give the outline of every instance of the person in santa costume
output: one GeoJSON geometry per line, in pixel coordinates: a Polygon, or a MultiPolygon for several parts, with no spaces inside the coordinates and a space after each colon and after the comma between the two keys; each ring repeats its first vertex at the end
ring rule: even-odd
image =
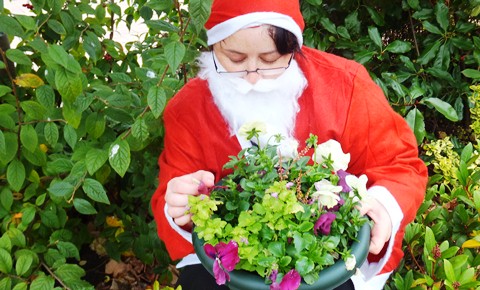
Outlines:
{"type": "Polygon", "coordinates": [[[351,60],[303,46],[302,34],[304,23],[298,0],[248,0],[244,1],[214,0],[210,17],[206,23],[209,51],[202,53],[198,60],[200,71],[197,77],[191,80],[169,101],[163,116],[165,128],[164,148],[159,159],[159,184],[151,203],[159,234],[173,260],[181,260],[176,266],[181,270],[180,283],[184,289],[229,289],[216,286],[214,278],[205,271],[194,253],[191,240],[192,217],[188,214],[188,196],[198,194],[198,180],[211,187],[228,173],[222,168],[231,155],[237,155],[240,150],[251,144],[237,133],[241,126],[248,122],[260,121],[266,124],[269,136],[281,134],[285,137],[281,147],[302,144],[311,133],[317,135],[319,143],[332,139],[337,140],[351,157],[349,172],[356,175],[366,174],[368,178],[368,198],[362,201],[360,211],[374,221],[368,259],[351,279],[337,289],[382,289],[390,275],[403,257],[402,242],[406,225],[413,220],[424,197],[428,173],[423,162],[419,159],[415,137],[404,119],[392,110],[382,91],[373,81],[364,67],[351,60]]]}

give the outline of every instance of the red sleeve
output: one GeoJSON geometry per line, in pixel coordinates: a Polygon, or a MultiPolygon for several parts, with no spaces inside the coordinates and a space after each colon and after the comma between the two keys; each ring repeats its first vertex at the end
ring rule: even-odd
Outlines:
{"type": "Polygon", "coordinates": [[[351,153],[352,158],[349,169],[356,174],[366,174],[369,179],[368,187],[378,185],[387,188],[397,201],[404,215],[399,231],[395,237],[396,241],[391,257],[382,272],[388,272],[396,268],[403,254],[402,249],[402,243],[405,227],[409,223],[414,220],[416,213],[424,198],[428,176],[425,164],[418,156],[418,148],[414,134],[404,119],[392,109],[380,88],[376,85],[363,67],[359,65],[359,69],[354,79],[350,106],[345,128],[342,137],[342,144],[346,144],[345,151],[351,153]]]}
{"type": "Polygon", "coordinates": [[[180,259],[193,252],[192,244],[171,227],[165,215],[165,195],[168,181],[175,177],[195,172],[199,170],[207,170],[214,174],[217,181],[221,179],[226,173],[222,168],[228,160],[230,155],[236,155],[241,148],[235,137],[230,136],[227,126],[212,99],[205,80],[194,79],[182,88],[168,103],[163,116],[165,130],[164,143],[164,148],[159,158],[159,184],[152,198],[151,204],[153,213],[157,226],[158,235],[165,245],[170,257],[174,260],[180,259]]]}
{"type": "Polygon", "coordinates": [[[179,123],[180,117],[175,115],[174,110],[166,109],[164,116],[165,133],[164,144],[164,148],[159,158],[158,164],[160,169],[159,178],[159,184],[153,196],[151,203],[153,213],[157,226],[158,235],[165,245],[172,259],[177,260],[193,252],[193,248],[190,242],[185,239],[171,227],[164,212],[165,204],[165,193],[168,181],[174,177],[191,173],[197,170],[192,169],[199,161],[194,159],[200,155],[196,151],[199,147],[195,140],[189,137],[189,128],[185,128],[179,123]]]}

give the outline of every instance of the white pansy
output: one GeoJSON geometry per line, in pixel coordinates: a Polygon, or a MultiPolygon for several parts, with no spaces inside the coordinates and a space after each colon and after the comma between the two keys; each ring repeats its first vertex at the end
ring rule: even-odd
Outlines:
{"type": "Polygon", "coordinates": [[[282,158],[287,159],[292,159],[298,156],[298,148],[299,144],[298,141],[292,138],[287,138],[289,139],[282,140],[277,148],[277,152],[282,158]]]}
{"type": "Polygon", "coordinates": [[[356,257],[354,255],[350,255],[346,260],[345,262],[345,266],[346,270],[350,271],[354,269],[356,266],[356,257]]]}
{"type": "Polygon", "coordinates": [[[238,135],[247,138],[249,134],[247,133],[255,129],[259,136],[261,136],[267,133],[267,126],[264,122],[256,121],[252,121],[254,122],[249,122],[245,123],[240,127],[238,131],[238,135]]]}
{"type": "Polygon", "coordinates": [[[342,189],[342,187],[333,185],[329,180],[324,179],[314,184],[317,191],[312,194],[312,198],[318,201],[319,206],[325,206],[328,208],[332,208],[338,204],[340,197],[338,194],[342,189]]]}
{"type": "MultiPolygon", "coordinates": [[[[367,184],[368,180],[367,176],[364,174],[359,177],[357,177],[354,175],[349,175],[345,177],[345,181],[347,184],[354,192],[355,189],[362,200],[366,195],[367,193],[367,184]]],[[[352,197],[355,201],[356,197],[356,195],[355,197],[351,191],[350,197],[352,197]]]]}
{"type": "Polygon", "coordinates": [[[339,142],[335,140],[331,139],[317,146],[314,156],[314,161],[318,163],[324,163],[328,159],[332,160],[333,162],[332,166],[335,171],[341,170],[347,170],[350,159],[350,153],[344,153],[339,142]]]}

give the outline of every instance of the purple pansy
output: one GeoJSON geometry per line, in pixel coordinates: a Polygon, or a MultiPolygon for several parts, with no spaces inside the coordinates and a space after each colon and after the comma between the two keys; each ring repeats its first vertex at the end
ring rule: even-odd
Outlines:
{"type": "Polygon", "coordinates": [[[332,222],[334,221],[336,217],[335,213],[331,212],[328,212],[321,215],[320,216],[316,222],[314,226],[314,235],[318,235],[319,232],[324,235],[328,235],[330,234],[331,226],[332,222]]]}
{"type": "Polygon", "coordinates": [[[227,280],[230,281],[230,277],[229,272],[232,271],[240,260],[238,253],[238,245],[235,241],[231,240],[228,244],[221,242],[214,246],[210,244],[204,244],[204,250],[207,255],[214,260],[213,270],[217,285],[222,285],[226,283],[227,280]]]}
{"type": "Polygon", "coordinates": [[[353,189],[351,189],[346,182],[346,176],[350,175],[349,173],[341,169],[337,171],[337,175],[339,176],[339,180],[338,185],[342,187],[342,192],[349,192],[353,189]]]}
{"type": "MultiPolygon", "coordinates": [[[[300,285],[301,281],[301,277],[299,273],[294,269],[293,269],[284,275],[280,283],[278,283],[272,279],[274,281],[270,286],[270,290],[297,290],[300,285]]],[[[271,276],[271,279],[273,275],[274,276],[276,281],[276,271],[274,271],[271,276]]]]}

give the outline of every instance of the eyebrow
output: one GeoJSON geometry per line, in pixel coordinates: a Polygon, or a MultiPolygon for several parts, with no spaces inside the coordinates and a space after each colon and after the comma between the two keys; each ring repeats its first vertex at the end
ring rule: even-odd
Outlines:
{"type": "MultiPolygon", "coordinates": [[[[225,48],[223,45],[223,41],[219,43],[225,51],[236,54],[245,55],[246,53],[240,51],[234,50],[236,49],[225,48]]],[[[281,54],[276,50],[271,50],[273,51],[268,51],[260,53],[258,54],[261,56],[269,55],[279,53],[277,54],[281,54]]]]}

